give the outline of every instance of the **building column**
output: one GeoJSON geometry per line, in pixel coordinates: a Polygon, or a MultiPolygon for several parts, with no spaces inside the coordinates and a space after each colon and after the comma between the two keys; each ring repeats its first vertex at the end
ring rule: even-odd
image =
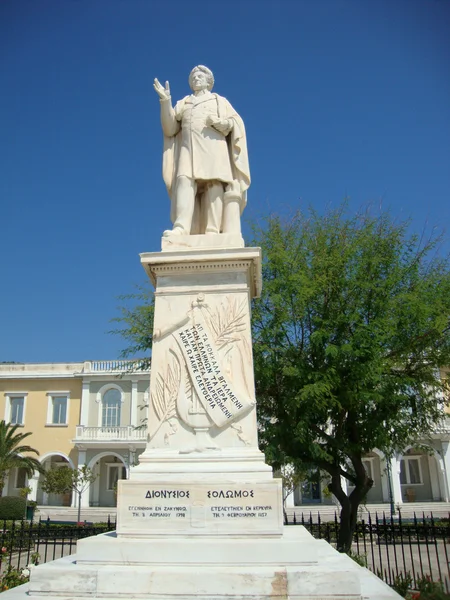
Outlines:
{"type": "Polygon", "coordinates": [[[80,425],[84,426],[88,426],[89,414],[89,400],[90,386],[90,382],[83,380],[82,385],[81,403],[80,414],[80,425]]]}
{"type": "Polygon", "coordinates": [[[130,419],[130,423],[133,427],[137,427],[138,417],[137,413],[138,411],[138,380],[132,380],[131,401],[131,405],[130,412],[131,410],[130,419]]]}
{"type": "Polygon", "coordinates": [[[136,449],[133,445],[128,447],[129,452],[128,457],[128,464],[126,465],[127,469],[127,478],[129,478],[129,474],[131,470],[135,465],[136,467],[136,449]]]}
{"type": "Polygon", "coordinates": [[[392,492],[393,498],[393,502],[395,506],[403,504],[402,496],[402,492],[400,482],[400,470],[401,462],[398,458],[394,456],[390,461],[391,481],[392,492]]]}
{"type": "Polygon", "coordinates": [[[428,464],[431,491],[432,501],[436,502],[441,500],[441,496],[444,496],[441,492],[443,477],[442,471],[440,467],[441,458],[439,456],[435,451],[432,455],[425,456],[428,464]]]}
{"type": "Polygon", "coordinates": [[[96,478],[92,485],[93,490],[92,495],[92,502],[93,506],[100,506],[100,482],[101,464],[99,459],[97,463],[93,467],[93,471],[96,476],[96,478]]]}
{"type": "Polygon", "coordinates": [[[439,467],[440,467],[444,483],[443,498],[445,502],[450,502],[450,441],[442,441],[442,450],[441,454],[442,458],[442,464],[439,460],[439,467]]]}
{"type": "Polygon", "coordinates": [[[37,493],[38,489],[39,477],[40,475],[38,471],[34,471],[34,473],[32,477],[28,480],[28,485],[31,489],[28,499],[32,501],[36,501],[37,499],[37,493]]]}
{"type": "Polygon", "coordinates": [[[145,420],[146,424],[146,428],[148,428],[149,410],[149,389],[147,389],[144,394],[143,399],[145,408],[143,408],[144,414],[143,416],[145,420]]]}
{"type": "Polygon", "coordinates": [[[390,503],[389,484],[389,471],[386,456],[383,454],[382,456],[378,456],[379,460],[380,468],[380,482],[382,494],[382,502],[386,503],[390,503]]]}
{"type": "Polygon", "coordinates": [[[9,490],[10,476],[10,472],[8,472],[5,477],[4,481],[4,485],[2,493],[3,496],[5,496],[9,495],[9,490]]]}

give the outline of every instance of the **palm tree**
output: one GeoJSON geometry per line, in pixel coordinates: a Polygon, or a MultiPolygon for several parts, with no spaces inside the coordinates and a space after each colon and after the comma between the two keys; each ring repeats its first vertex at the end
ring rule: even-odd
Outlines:
{"type": "Polygon", "coordinates": [[[26,469],[28,477],[32,476],[35,470],[42,472],[43,470],[41,463],[35,458],[31,456],[24,456],[23,453],[30,453],[39,456],[39,452],[30,446],[22,444],[25,439],[32,434],[31,432],[23,433],[17,433],[18,425],[11,425],[2,420],[0,423],[0,496],[2,496],[5,480],[8,473],[12,468],[22,468],[26,469]]]}

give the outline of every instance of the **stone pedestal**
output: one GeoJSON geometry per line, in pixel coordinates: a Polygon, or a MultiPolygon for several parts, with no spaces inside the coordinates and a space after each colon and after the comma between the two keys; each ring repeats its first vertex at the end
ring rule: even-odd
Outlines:
{"type": "Polygon", "coordinates": [[[84,598],[101,598],[105,600],[120,600],[132,598],[144,600],[233,600],[291,599],[296,600],[393,600],[401,598],[370,571],[359,566],[347,556],[339,554],[323,540],[316,540],[301,526],[284,527],[283,535],[276,538],[255,538],[220,536],[209,538],[180,537],[176,538],[118,538],[114,532],[79,541],[77,555],[64,558],[33,568],[28,596],[25,585],[5,593],[5,599],[56,598],[60,600],[72,600],[84,598]]]}
{"type": "Polygon", "coordinates": [[[117,534],[121,537],[154,535],[211,536],[223,535],[280,536],[282,529],[282,510],[280,480],[275,480],[258,447],[250,322],[250,300],[259,294],[261,285],[261,257],[259,248],[244,248],[241,236],[217,235],[163,237],[163,252],[141,254],[141,261],[155,288],[155,314],[150,391],[149,422],[149,440],[138,466],[132,470],[129,480],[119,482],[117,534]],[[231,242],[238,246],[229,248],[231,242]]]}
{"type": "Polygon", "coordinates": [[[129,480],[119,482],[117,532],[79,541],[76,555],[33,568],[29,596],[66,600],[78,598],[177,600],[200,598],[204,600],[259,600],[264,598],[334,600],[386,599],[399,597],[377,577],[334,550],[325,542],[316,540],[302,527],[283,527],[281,481],[274,478],[258,447],[250,322],[250,301],[261,292],[261,256],[258,248],[245,248],[240,235],[173,236],[163,239],[162,252],[141,254],[142,263],[155,287],[155,319],[151,370],[148,443],[137,467],[131,469],[129,480]]]}

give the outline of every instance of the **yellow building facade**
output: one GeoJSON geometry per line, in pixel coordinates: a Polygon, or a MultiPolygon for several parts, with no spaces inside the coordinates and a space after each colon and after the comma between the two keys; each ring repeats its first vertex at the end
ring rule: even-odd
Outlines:
{"type": "MultiPolygon", "coordinates": [[[[145,447],[146,437],[146,414],[145,407],[148,400],[149,372],[130,373],[128,361],[86,361],[81,363],[0,364],[0,418],[10,423],[19,425],[20,431],[32,433],[25,441],[39,452],[39,459],[45,470],[66,466],[74,468],[86,465],[96,474],[96,480],[82,496],[82,506],[115,506],[115,486],[118,479],[128,476],[129,470],[145,447]]],[[[4,495],[18,495],[24,486],[31,487],[30,499],[35,500],[41,505],[60,506],[76,506],[76,494],[63,495],[45,494],[41,488],[42,476],[37,472],[29,479],[23,469],[13,469],[8,475],[3,492],[4,495]]]]}

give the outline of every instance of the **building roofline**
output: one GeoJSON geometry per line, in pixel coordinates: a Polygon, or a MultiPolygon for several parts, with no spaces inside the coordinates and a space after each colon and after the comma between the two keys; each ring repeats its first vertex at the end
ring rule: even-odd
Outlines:
{"type": "Polygon", "coordinates": [[[33,378],[69,378],[89,376],[127,374],[134,375],[145,374],[149,373],[149,369],[129,369],[134,362],[138,367],[141,359],[131,360],[118,360],[88,361],[80,362],[20,363],[0,363],[0,379],[33,378]]]}

